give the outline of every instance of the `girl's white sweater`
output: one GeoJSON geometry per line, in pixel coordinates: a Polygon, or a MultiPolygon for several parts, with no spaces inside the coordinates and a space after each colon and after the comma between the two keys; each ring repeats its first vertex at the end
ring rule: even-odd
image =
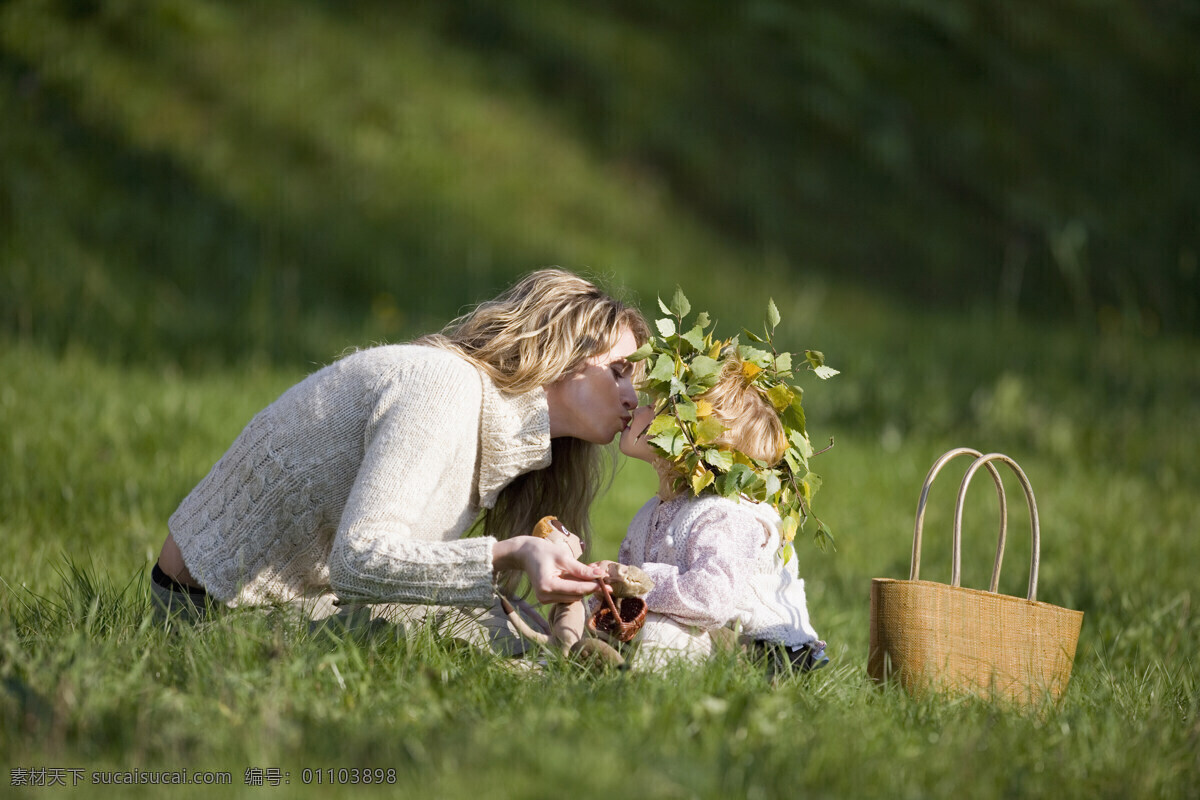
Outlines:
{"type": "MultiPolygon", "coordinates": [[[[817,640],[817,634],[810,622],[803,579],[799,578],[795,557],[785,564],[780,553],[780,517],[770,505],[706,494],[696,498],[686,494],[665,502],[652,497],[634,517],[619,551],[619,561],[641,567],[656,584],[646,598],[648,611],[668,619],[674,626],[698,635],[717,627],[734,623],[746,638],[777,642],[790,647],[817,640]]],[[[656,635],[649,618],[642,639],[643,646],[656,635]]],[[[664,635],[675,636],[675,631],[662,628],[664,635]]]]}

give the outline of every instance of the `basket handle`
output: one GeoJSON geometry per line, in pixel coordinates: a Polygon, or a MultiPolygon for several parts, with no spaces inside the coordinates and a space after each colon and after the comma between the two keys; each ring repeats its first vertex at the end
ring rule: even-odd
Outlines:
{"type": "MultiPolygon", "coordinates": [[[[1035,497],[1029,480],[1015,460],[1003,454],[992,453],[977,458],[969,467],[961,483],[955,510],[954,523],[955,559],[954,572],[958,572],[958,546],[961,535],[961,525],[965,498],[970,481],[980,466],[988,466],[991,470],[993,461],[999,461],[1007,464],[1017,476],[1025,493],[1031,517],[1032,540],[1030,569],[1027,600],[1036,601],[1036,595],[1040,557],[1040,526],[1035,497]]],[[[997,579],[999,575],[995,575],[993,581],[997,579]]]]}
{"type": "Polygon", "coordinates": [[[615,621],[620,622],[621,618],[620,613],[613,599],[612,592],[606,581],[602,578],[598,578],[596,581],[600,590],[606,605],[612,614],[615,621]]]}
{"type": "MultiPolygon", "coordinates": [[[[961,455],[972,455],[977,460],[983,456],[979,451],[966,447],[949,450],[936,460],[927,474],[920,494],[914,530],[912,557],[910,571],[910,580],[919,580],[923,524],[928,497],[933,481],[941,470],[948,462],[961,455]]],[[[997,550],[991,578],[990,591],[994,592],[998,591],[999,576],[1006,542],[1007,516],[1006,500],[1000,474],[993,464],[985,462],[996,486],[1000,509],[1000,520],[997,550]]],[[[951,585],[958,587],[961,582],[960,568],[961,560],[960,546],[961,538],[957,533],[953,539],[951,585]]]]}

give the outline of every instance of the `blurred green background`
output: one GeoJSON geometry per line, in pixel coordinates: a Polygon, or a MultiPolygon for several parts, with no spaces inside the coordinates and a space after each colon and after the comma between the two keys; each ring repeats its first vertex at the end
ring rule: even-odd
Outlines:
{"type": "MultiPolygon", "coordinates": [[[[1200,126],[1200,5],[1194,2],[813,2],[565,3],[216,2],[211,0],[7,0],[0,13],[0,334],[57,349],[77,345],[106,358],[197,365],[255,358],[293,364],[326,361],[348,343],[403,339],[434,328],[528,269],[552,263],[608,277],[645,305],[680,282],[701,304],[738,318],[788,290],[867,291],[906,307],[1060,322],[1088,331],[1151,336],[1200,330],[1200,168],[1195,135],[1200,126]]],[[[834,325],[856,325],[840,305],[834,325]]]]}
{"type": "MultiPolygon", "coordinates": [[[[0,0],[0,680],[0,749],[14,764],[411,765],[411,782],[439,796],[479,796],[470,781],[527,798],[576,782],[581,752],[593,759],[588,796],[779,796],[1192,797],[1198,769],[1200,618],[1190,612],[1200,554],[1200,425],[1200,4],[1192,0],[725,2],[277,2],[198,0],[0,0]],[[648,312],[678,284],[725,336],[761,322],[770,296],[784,317],[776,339],[787,349],[819,348],[842,374],[824,383],[801,376],[813,443],[838,442],[812,465],[826,479],[813,508],[838,539],[836,554],[796,547],[815,618],[836,666],[773,692],[721,666],[677,684],[597,683],[560,671],[528,680],[402,643],[283,641],[264,619],[232,614],[228,627],[169,636],[146,623],[144,570],[156,558],[168,516],[254,413],[305,374],[351,348],[427,333],[532,269],[554,263],[598,278],[648,312]],[[936,455],[960,444],[1013,454],[1037,489],[1043,535],[1039,599],[1086,612],[1071,686],[1063,708],[1030,719],[948,699],[914,703],[866,688],[869,579],[907,576],[919,483],[936,455]],[[816,784],[795,784],[803,758],[816,784]]],[[[610,557],[653,481],[643,464],[626,463],[594,513],[597,557],[610,557]]],[[[973,489],[964,536],[963,585],[986,586],[995,532],[995,494],[973,489]]],[[[921,577],[946,581],[956,469],[932,494],[921,577]]],[[[1024,596],[1030,547],[1020,490],[1010,481],[1011,523],[1001,591],[1024,596]]]]}

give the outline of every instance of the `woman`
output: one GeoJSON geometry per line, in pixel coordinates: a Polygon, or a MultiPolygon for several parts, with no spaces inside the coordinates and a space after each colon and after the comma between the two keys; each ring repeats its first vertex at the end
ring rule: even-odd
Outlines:
{"type": "Polygon", "coordinates": [[[554,514],[586,538],[589,508],[600,482],[599,448],[625,429],[637,402],[629,356],[649,335],[642,315],[573,274],[553,269],[534,272],[497,298],[482,304],[438,333],[411,344],[376,347],[356,352],[306,378],[257,415],[173,515],[154,576],[156,598],[173,605],[189,596],[232,606],[297,603],[314,619],[332,614],[337,603],[404,604],[488,608],[495,602],[494,573],[523,571],[540,603],[570,602],[593,590],[598,569],[575,560],[567,547],[525,535],[541,515],[554,514]],[[483,536],[461,538],[483,510],[483,536]]]}

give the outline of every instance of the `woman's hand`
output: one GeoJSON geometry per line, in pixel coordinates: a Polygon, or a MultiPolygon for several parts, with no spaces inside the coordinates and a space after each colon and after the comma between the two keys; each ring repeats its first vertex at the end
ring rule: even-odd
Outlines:
{"type": "Polygon", "coordinates": [[[593,562],[592,566],[598,567],[602,576],[609,582],[616,576],[621,565],[617,562],[609,560],[602,560],[593,562]]]}
{"type": "Polygon", "coordinates": [[[574,602],[589,594],[597,588],[595,580],[605,574],[601,568],[578,561],[567,545],[529,536],[519,536],[497,542],[493,549],[493,567],[497,570],[520,570],[526,573],[538,602],[546,604],[574,602]]]}

